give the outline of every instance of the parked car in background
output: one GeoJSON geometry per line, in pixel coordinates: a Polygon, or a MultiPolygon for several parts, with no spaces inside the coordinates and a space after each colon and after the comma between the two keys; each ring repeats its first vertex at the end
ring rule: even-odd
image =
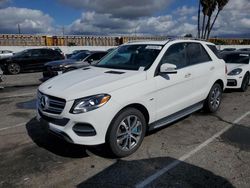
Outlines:
{"type": "Polygon", "coordinates": [[[227,77],[227,88],[234,89],[239,89],[244,92],[245,91],[249,88],[248,87],[250,80],[250,52],[244,51],[246,52],[240,51],[234,51],[232,52],[225,52],[221,54],[223,58],[227,65],[228,72],[227,77]]]}
{"type": "Polygon", "coordinates": [[[60,54],[64,56],[65,59],[65,55],[62,50],[58,47],[53,47],[55,48],[50,48],[52,49],[59,52],[60,54]]]}
{"type": "Polygon", "coordinates": [[[66,54],[66,58],[69,58],[79,53],[84,52],[91,52],[88,50],[75,50],[70,54],[66,54]]]}
{"type": "Polygon", "coordinates": [[[223,48],[225,49],[221,50],[221,52],[230,51],[235,51],[237,49],[235,48],[223,48]]]}
{"type": "Polygon", "coordinates": [[[44,81],[48,79],[63,73],[87,66],[96,64],[99,60],[107,54],[107,52],[96,52],[84,51],[86,52],[82,52],[75,54],[77,55],[72,56],[68,59],[56,61],[49,62],[45,64],[43,72],[43,77],[42,81],[44,81]]]}
{"type": "MultiPolygon", "coordinates": [[[[0,69],[0,83],[3,82],[3,72],[1,68],[0,69]]],[[[0,89],[2,89],[4,87],[0,85],[0,89]]]]}
{"type": "Polygon", "coordinates": [[[64,59],[64,56],[60,53],[58,51],[46,48],[41,48],[43,49],[30,49],[17,53],[11,57],[3,59],[0,60],[0,65],[5,73],[13,74],[19,74],[20,72],[33,71],[42,71],[45,63],[53,60],[57,60],[64,59]]]}
{"type": "Polygon", "coordinates": [[[9,50],[0,50],[0,59],[2,59],[13,56],[13,52],[9,50]]]}
{"type": "Polygon", "coordinates": [[[250,52],[250,48],[241,48],[236,51],[246,51],[250,52]]]}
{"type": "Polygon", "coordinates": [[[66,73],[58,76],[46,82],[39,87],[37,98],[38,103],[37,112],[37,118],[45,128],[71,143],[85,145],[96,145],[106,143],[114,154],[119,157],[127,156],[135,152],[141,144],[147,130],[151,130],[160,128],[203,108],[208,112],[213,112],[217,111],[221,103],[221,99],[223,91],[226,85],[225,62],[214,54],[210,47],[215,45],[204,41],[172,39],[167,41],[133,42],[125,44],[106,56],[96,65],[66,73]]]}

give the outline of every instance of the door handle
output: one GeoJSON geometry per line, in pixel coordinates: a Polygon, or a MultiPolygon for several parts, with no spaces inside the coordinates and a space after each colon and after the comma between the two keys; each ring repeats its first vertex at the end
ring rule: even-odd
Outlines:
{"type": "Polygon", "coordinates": [[[212,71],[216,68],[213,66],[211,68],[210,66],[210,71],[212,71]]]}
{"type": "Polygon", "coordinates": [[[189,78],[191,75],[191,73],[187,73],[185,76],[185,78],[189,78]]]}

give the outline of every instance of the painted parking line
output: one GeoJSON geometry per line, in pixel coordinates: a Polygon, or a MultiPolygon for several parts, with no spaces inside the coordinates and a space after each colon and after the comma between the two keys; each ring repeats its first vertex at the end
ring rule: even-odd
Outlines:
{"type": "Polygon", "coordinates": [[[204,142],[195,148],[195,149],[184,155],[177,160],[176,160],[162,169],[158,171],[154,174],[150,176],[141,182],[140,182],[134,187],[138,188],[142,188],[148,185],[159,177],[175,167],[182,162],[186,160],[205,147],[214,140],[225,132],[229,129],[234,125],[238,123],[243,119],[249,115],[250,115],[250,111],[248,112],[247,112],[238,118],[231,124],[226,127],[204,142]]]}
{"type": "Polygon", "coordinates": [[[13,95],[7,96],[2,97],[2,99],[15,98],[28,96],[32,96],[36,94],[36,92],[31,92],[33,93],[26,93],[17,95],[13,95]]]}
{"type": "Polygon", "coordinates": [[[5,127],[0,129],[0,131],[2,131],[15,128],[20,127],[26,125],[26,123],[21,123],[19,124],[18,124],[14,126],[5,127]]]}

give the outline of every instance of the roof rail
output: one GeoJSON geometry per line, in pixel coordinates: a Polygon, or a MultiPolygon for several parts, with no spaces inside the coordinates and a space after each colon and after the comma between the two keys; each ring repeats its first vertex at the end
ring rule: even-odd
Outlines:
{"type": "Polygon", "coordinates": [[[208,40],[198,38],[190,37],[170,37],[168,38],[170,41],[179,40],[193,40],[202,41],[206,41],[208,40]]]}

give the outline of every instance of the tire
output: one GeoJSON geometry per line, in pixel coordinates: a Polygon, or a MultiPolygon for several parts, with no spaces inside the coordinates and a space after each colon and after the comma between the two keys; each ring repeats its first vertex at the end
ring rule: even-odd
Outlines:
{"type": "Polygon", "coordinates": [[[246,73],[243,79],[240,90],[243,92],[246,92],[248,88],[250,76],[249,73],[246,73]]]}
{"type": "Polygon", "coordinates": [[[221,103],[222,95],[222,90],[223,92],[221,85],[217,83],[215,83],[212,87],[209,93],[207,98],[204,103],[204,110],[207,112],[212,113],[216,112],[219,108],[221,103]]]}
{"type": "Polygon", "coordinates": [[[21,68],[19,64],[15,63],[10,63],[9,65],[8,63],[7,69],[9,74],[15,75],[20,73],[21,72],[21,68]]]}
{"type": "Polygon", "coordinates": [[[144,115],[138,110],[134,108],[128,108],[126,109],[121,111],[113,120],[111,124],[107,133],[106,142],[110,149],[113,154],[117,157],[124,157],[130,155],[136,151],[140,146],[142,142],[145,135],[146,129],[146,121],[144,115]]]}

